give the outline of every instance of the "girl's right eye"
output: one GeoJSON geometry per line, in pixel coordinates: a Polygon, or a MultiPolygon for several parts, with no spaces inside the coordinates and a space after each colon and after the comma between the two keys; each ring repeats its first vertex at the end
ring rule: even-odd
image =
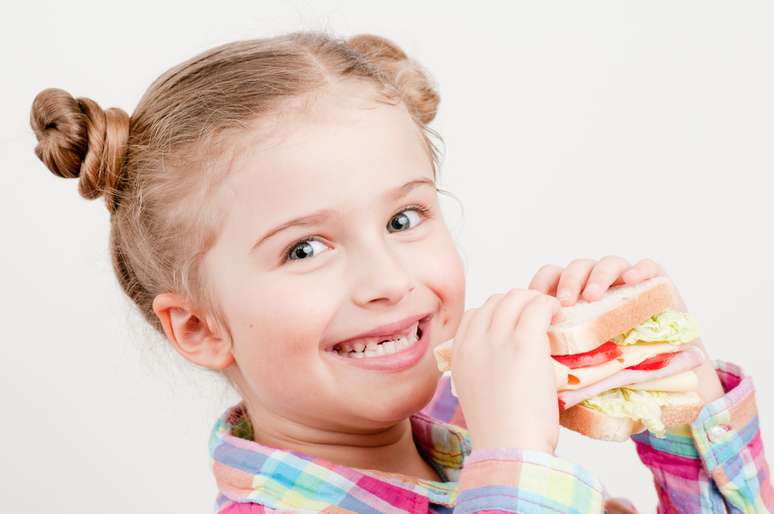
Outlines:
{"type": "Polygon", "coordinates": [[[309,238],[304,240],[294,243],[289,247],[285,253],[285,257],[283,262],[298,260],[303,260],[309,257],[313,254],[312,243],[324,244],[321,241],[315,238],[309,238]]]}

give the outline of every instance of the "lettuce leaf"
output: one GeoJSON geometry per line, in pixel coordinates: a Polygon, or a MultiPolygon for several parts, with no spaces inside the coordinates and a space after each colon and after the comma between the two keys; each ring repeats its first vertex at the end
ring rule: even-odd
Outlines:
{"type": "Polygon", "coordinates": [[[652,316],[641,324],[611,339],[619,345],[628,345],[640,342],[668,342],[674,344],[681,344],[689,342],[699,337],[698,325],[695,319],[687,313],[669,309],[652,316]]]}
{"type": "Polygon", "coordinates": [[[661,405],[670,405],[672,397],[669,393],[657,391],[643,391],[624,388],[614,388],[580,403],[585,406],[600,411],[607,415],[615,417],[627,417],[637,421],[642,421],[646,428],[657,437],[661,438],[665,436],[666,428],[661,418],[661,405]]]}
{"type": "MultiPolygon", "coordinates": [[[[626,417],[643,423],[647,429],[657,437],[664,438],[666,429],[661,418],[661,406],[670,404],[674,396],[668,392],[636,390],[623,387],[612,389],[581,402],[580,404],[614,417],[626,417]]],[[[667,309],[651,317],[641,324],[611,339],[618,345],[629,345],[642,342],[647,343],[665,342],[677,345],[690,342],[699,337],[698,323],[690,314],[671,309],[667,309]]]]}

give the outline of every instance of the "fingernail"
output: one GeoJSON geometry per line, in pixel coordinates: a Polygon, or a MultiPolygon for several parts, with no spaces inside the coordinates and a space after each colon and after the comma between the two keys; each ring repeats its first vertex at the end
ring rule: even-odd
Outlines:
{"type": "Polygon", "coordinates": [[[561,300],[562,299],[568,299],[572,296],[570,291],[566,289],[561,289],[558,293],[557,297],[561,300]]]}
{"type": "Polygon", "coordinates": [[[588,285],[585,289],[586,295],[590,295],[595,296],[599,293],[600,289],[600,287],[597,283],[593,283],[588,285]]]}

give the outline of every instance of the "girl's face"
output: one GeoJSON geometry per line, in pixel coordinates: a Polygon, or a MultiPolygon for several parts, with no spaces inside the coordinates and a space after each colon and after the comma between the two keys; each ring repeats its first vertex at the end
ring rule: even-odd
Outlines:
{"type": "Polygon", "coordinates": [[[304,425],[322,428],[380,427],[402,420],[424,407],[433,395],[439,376],[431,348],[454,336],[464,310],[464,275],[462,263],[441,213],[432,180],[432,167],[418,128],[402,104],[393,106],[373,101],[363,86],[349,83],[318,99],[312,110],[285,122],[269,141],[262,131],[260,143],[248,142],[239,153],[215,200],[228,212],[221,236],[204,260],[205,272],[209,274],[228,326],[235,363],[224,370],[238,386],[250,411],[271,413],[304,425]],[[344,358],[329,350],[332,345],[389,323],[428,313],[432,314],[426,333],[429,344],[413,365],[397,370],[374,370],[355,365],[369,360],[344,358]],[[320,212],[324,213],[306,222],[275,231],[289,221],[320,212]]]}

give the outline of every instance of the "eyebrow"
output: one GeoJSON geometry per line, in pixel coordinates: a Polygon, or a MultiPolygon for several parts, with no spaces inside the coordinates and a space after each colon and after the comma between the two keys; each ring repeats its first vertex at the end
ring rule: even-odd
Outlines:
{"type": "MultiPolygon", "coordinates": [[[[319,224],[336,214],[336,209],[321,209],[310,214],[289,220],[277,226],[270,230],[257,240],[250,250],[251,252],[261,244],[268,239],[281,231],[293,226],[307,226],[319,224]]],[[[419,186],[424,185],[428,185],[435,188],[435,184],[433,180],[428,178],[421,178],[412,180],[392,190],[385,192],[383,198],[389,201],[395,201],[407,195],[410,191],[419,186]]]]}

